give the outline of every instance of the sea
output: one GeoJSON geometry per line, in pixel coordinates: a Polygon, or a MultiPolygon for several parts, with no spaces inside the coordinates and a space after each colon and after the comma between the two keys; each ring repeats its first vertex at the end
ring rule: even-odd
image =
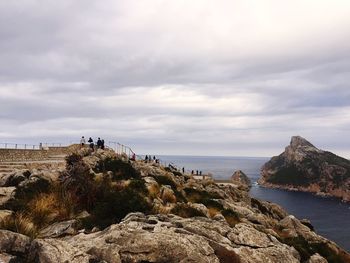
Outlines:
{"type": "Polygon", "coordinates": [[[288,211],[288,213],[293,215],[300,219],[306,219],[310,220],[317,233],[333,241],[346,250],[350,252],[350,203],[345,203],[336,198],[322,197],[309,193],[297,192],[285,190],[264,188],[256,184],[259,178],[261,166],[271,158],[263,157],[229,157],[207,156],[168,156],[157,156],[163,163],[172,164],[181,169],[184,167],[187,173],[192,171],[204,174],[212,174],[214,179],[229,179],[235,170],[241,170],[250,178],[253,184],[250,193],[253,197],[279,204],[288,211]]]}

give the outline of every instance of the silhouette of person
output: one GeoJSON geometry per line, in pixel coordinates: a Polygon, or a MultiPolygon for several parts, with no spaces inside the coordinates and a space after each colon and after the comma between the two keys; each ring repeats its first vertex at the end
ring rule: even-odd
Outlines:
{"type": "Polygon", "coordinates": [[[94,149],[94,145],[93,140],[90,136],[88,142],[89,142],[89,146],[93,151],[94,149]]]}
{"type": "Polygon", "coordinates": [[[86,142],[84,137],[83,135],[80,141],[81,146],[84,147],[86,142]]]}
{"type": "Polygon", "coordinates": [[[102,144],[102,142],[100,138],[101,137],[98,137],[97,144],[97,148],[101,148],[102,144]]]}

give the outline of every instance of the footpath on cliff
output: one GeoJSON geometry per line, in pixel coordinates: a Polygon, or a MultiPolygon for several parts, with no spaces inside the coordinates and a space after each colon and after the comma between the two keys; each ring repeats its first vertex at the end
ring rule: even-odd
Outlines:
{"type": "Polygon", "coordinates": [[[211,179],[197,180],[192,176],[156,163],[147,163],[140,160],[132,161],[125,155],[118,155],[112,150],[96,150],[82,149],[68,155],[65,160],[65,165],[57,168],[26,169],[3,175],[0,179],[0,191],[11,193],[2,195],[0,205],[0,262],[157,262],[240,262],[244,263],[289,262],[350,262],[350,255],[336,244],[315,233],[310,222],[297,219],[278,205],[250,197],[248,193],[249,186],[243,176],[238,173],[235,177],[238,183],[218,184],[211,179]]]}

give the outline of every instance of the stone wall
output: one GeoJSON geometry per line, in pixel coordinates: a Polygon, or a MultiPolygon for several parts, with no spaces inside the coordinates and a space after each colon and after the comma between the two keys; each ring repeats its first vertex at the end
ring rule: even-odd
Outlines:
{"type": "Polygon", "coordinates": [[[16,149],[0,149],[0,162],[13,161],[37,161],[46,160],[50,157],[58,155],[66,155],[76,150],[81,146],[77,145],[69,145],[71,146],[63,147],[53,147],[43,148],[42,150],[16,149]]]}

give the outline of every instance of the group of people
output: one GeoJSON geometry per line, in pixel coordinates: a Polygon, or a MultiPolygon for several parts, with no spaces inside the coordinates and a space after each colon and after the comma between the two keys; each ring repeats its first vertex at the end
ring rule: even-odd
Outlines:
{"type": "MultiPolygon", "coordinates": [[[[101,140],[99,136],[95,146],[93,139],[90,136],[87,142],[89,143],[89,147],[94,151],[95,148],[100,149],[105,149],[105,144],[104,139],[101,140]]],[[[81,147],[85,147],[86,141],[84,136],[83,135],[80,141],[81,147]]]]}
{"type": "MultiPolygon", "coordinates": [[[[202,171],[200,171],[196,170],[196,175],[200,175],[201,176],[202,175],[202,171]]],[[[193,176],[195,174],[194,170],[192,170],[191,173],[193,176]]]]}
{"type": "Polygon", "coordinates": [[[144,160],[145,160],[146,163],[150,162],[148,163],[154,162],[155,163],[159,163],[159,159],[154,156],[153,155],[153,159],[151,155],[147,156],[149,155],[146,155],[144,160]]]}

